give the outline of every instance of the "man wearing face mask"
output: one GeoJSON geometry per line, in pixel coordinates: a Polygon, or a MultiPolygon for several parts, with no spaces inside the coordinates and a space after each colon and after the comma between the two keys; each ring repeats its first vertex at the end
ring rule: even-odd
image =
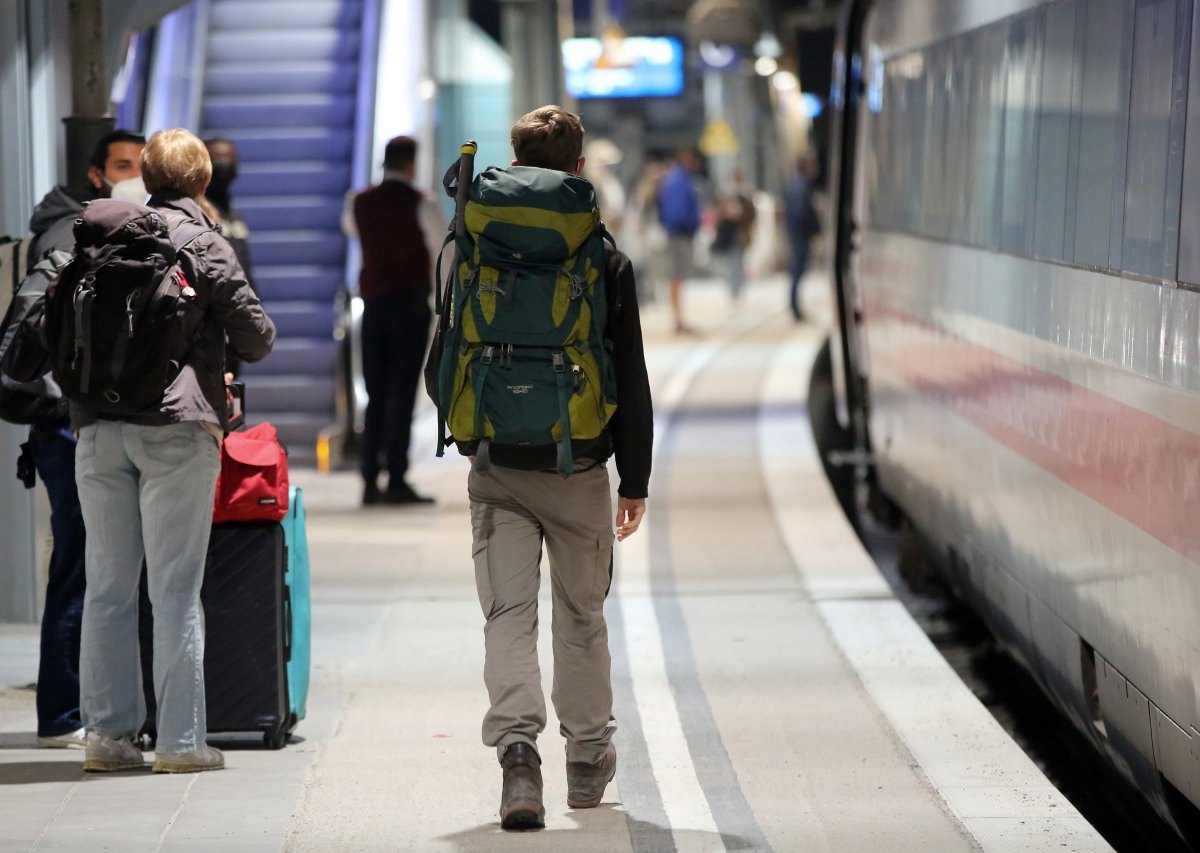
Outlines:
{"type": "Polygon", "coordinates": [[[223,138],[213,138],[204,141],[212,163],[212,178],[204,196],[215,206],[221,220],[222,235],[231,244],[252,288],[257,292],[251,271],[248,246],[249,228],[238,212],[233,208],[230,195],[230,186],[238,174],[238,153],[234,142],[223,138]]]}
{"type": "MultiPolygon", "coordinates": [[[[80,711],[79,668],[81,626],[85,584],[84,563],[85,533],[75,479],[75,434],[71,431],[65,405],[49,407],[47,416],[32,425],[28,447],[35,468],[49,495],[53,544],[42,624],[39,669],[37,682],[38,744],[45,747],[84,748],[84,734],[80,711]]],[[[33,238],[29,255],[31,267],[54,254],[55,263],[69,259],[74,249],[74,222],[80,215],[84,204],[97,198],[112,197],[142,203],[147,195],[141,176],[140,156],[146,139],[129,131],[115,130],[98,142],[90,162],[87,185],[80,187],[56,186],[37,206],[29,223],[33,238]]],[[[48,391],[58,390],[51,382],[48,391]]]]}
{"type": "MultiPolygon", "coordinates": [[[[212,177],[204,196],[215,208],[220,221],[222,235],[232,247],[251,289],[257,293],[248,245],[249,229],[247,224],[233,207],[230,195],[230,185],[238,175],[238,152],[235,144],[230,140],[222,138],[212,138],[204,141],[212,163],[212,177]]],[[[226,369],[232,375],[237,376],[240,372],[240,359],[231,347],[226,348],[226,369]]]]}

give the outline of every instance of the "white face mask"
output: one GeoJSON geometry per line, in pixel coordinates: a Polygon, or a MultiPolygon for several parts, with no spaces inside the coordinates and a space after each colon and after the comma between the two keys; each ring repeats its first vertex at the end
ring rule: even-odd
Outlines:
{"type": "Polygon", "coordinates": [[[110,184],[110,198],[141,204],[144,203],[148,194],[142,178],[138,176],[110,184]]]}

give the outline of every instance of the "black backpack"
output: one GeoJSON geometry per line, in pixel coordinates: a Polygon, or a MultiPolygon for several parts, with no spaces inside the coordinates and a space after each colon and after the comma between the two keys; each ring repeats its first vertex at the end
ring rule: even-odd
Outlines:
{"type": "Polygon", "coordinates": [[[52,251],[40,260],[19,283],[0,326],[0,420],[18,424],[29,424],[60,421],[67,416],[66,402],[50,374],[50,361],[42,330],[47,288],[56,281],[62,269],[71,260],[71,254],[61,251],[52,251]]]}
{"type": "Polygon", "coordinates": [[[124,415],[155,411],[161,404],[164,393],[182,369],[198,332],[203,310],[197,303],[197,294],[177,263],[178,253],[210,227],[189,222],[172,231],[160,212],[139,204],[103,198],[89,203],[75,226],[76,254],[47,293],[45,328],[53,376],[68,400],[103,414],[124,415]]]}

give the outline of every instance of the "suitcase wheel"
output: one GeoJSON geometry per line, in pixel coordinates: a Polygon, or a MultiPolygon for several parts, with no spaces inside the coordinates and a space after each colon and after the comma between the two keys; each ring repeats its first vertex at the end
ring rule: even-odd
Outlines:
{"type": "Polygon", "coordinates": [[[270,749],[275,750],[282,749],[286,744],[288,737],[286,726],[281,726],[280,728],[264,732],[263,739],[265,746],[270,749]]]}

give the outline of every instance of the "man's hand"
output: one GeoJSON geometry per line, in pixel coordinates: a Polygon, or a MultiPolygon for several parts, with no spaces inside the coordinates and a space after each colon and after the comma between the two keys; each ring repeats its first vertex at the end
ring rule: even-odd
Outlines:
{"type": "Polygon", "coordinates": [[[617,511],[615,522],[616,526],[616,538],[620,542],[637,531],[646,511],[646,499],[630,499],[618,496],[617,511]]]}

